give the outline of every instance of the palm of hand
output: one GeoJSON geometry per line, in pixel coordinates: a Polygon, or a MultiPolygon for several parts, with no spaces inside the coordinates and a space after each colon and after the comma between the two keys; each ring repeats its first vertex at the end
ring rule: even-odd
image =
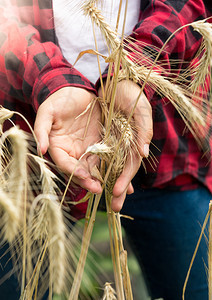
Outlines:
{"type": "MultiPolygon", "coordinates": [[[[65,160],[68,160],[69,158],[73,158],[77,160],[85,153],[87,147],[99,141],[100,137],[98,123],[98,118],[100,121],[100,113],[98,105],[94,103],[95,106],[92,111],[92,107],[85,113],[86,107],[81,106],[80,110],[75,104],[71,107],[67,105],[64,105],[64,109],[59,113],[55,114],[55,118],[49,135],[49,152],[56,163],[59,157],[61,167],[64,166],[65,160]]],[[[82,161],[85,165],[87,161],[82,158],[82,161]]]]}
{"type": "Polygon", "coordinates": [[[87,155],[80,160],[79,159],[85,152],[88,146],[89,146],[100,140],[99,126],[100,122],[100,109],[98,104],[93,101],[95,95],[81,88],[67,87],[59,90],[47,98],[41,105],[38,110],[35,123],[35,131],[40,147],[42,153],[44,154],[48,150],[55,164],[65,173],[70,174],[74,174],[73,181],[85,188],[93,192],[101,192],[101,188],[100,183],[93,178],[90,173],[90,169],[96,163],[96,159],[88,161],[87,155]]]}

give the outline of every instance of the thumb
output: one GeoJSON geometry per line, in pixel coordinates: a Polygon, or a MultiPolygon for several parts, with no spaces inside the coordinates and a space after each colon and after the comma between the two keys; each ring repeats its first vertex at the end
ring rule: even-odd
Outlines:
{"type": "Polygon", "coordinates": [[[51,130],[53,121],[53,118],[51,114],[49,114],[47,110],[43,109],[42,105],[41,105],[38,110],[37,113],[34,126],[34,131],[38,141],[38,152],[41,152],[41,154],[45,154],[47,152],[49,145],[49,134],[51,130]]]}

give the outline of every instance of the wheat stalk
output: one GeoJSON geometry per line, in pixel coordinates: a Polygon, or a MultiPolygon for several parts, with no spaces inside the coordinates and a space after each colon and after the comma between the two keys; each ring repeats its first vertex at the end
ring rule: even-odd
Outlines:
{"type": "Polygon", "coordinates": [[[78,264],[70,294],[69,295],[69,300],[78,300],[78,297],[81,283],[84,269],[87,255],[91,237],[94,224],[97,210],[101,196],[102,195],[96,195],[93,205],[92,213],[91,214],[89,223],[86,230],[86,234],[84,235],[83,236],[81,250],[78,264]]]}
{"type": "MultiPolygon", "coordinates": [[[[110,132],[108,135],[105,128],[103,126],[103,138],[101,144],[96,144],[89,148],[90,154],[95,154],[101,157],[105,162],[108,167],[111,165],[111,169],[108,175],[106,182],[106,200],[108,215],[108,221],[111,244],[111,252],[114,269],[114,273],[117,293],[118,299],[124,299],[124,291],[125,290],[126,299],[132,299],[131,284],[130,285],[129,274],[127,264],[126,251],[120,245],[120,229],[118,235],[116,226],[115,215],[111,208],[111,201],[113,188],[115,183],[117,179],[120,175],[125,165],[128,155],[132,150],[132,146],[134,146],[134,134],[131,124],[129,124],[125,115],[119,111],[118,112],[114,111],[112,116],[112,120],[110,128],[110,132]],[[111,154],[115,159],[111,164],[111,154]],[[125,255],[125,264],[123,264],[123,255],[125,255]],[[122,280],[122,274],[124,274],[124,278],[122,280]],[[123,283],[124,285],[124,290],[123,289],[123,283]],[[122,251],[119,249],[122,248],[122,251]]],[[[103,104],[103,108],[105,115],[108,111],[103,104]]]]}
{"type": "MultiPolygon", "coordinates": [[[[108,165],[107,173],[104,179],[103,185],[106,189],[106,198],[111,199],[112,190],[116,180],[123,170],[131,143],[129,141],[133,134],[130,132],[129,123],[124,115],[117,112],[114,115],[115,91],[118,78],[116,75],[113,81],[113,87],[110,105],[103,113],[106,120],[106,125],[103,129],[103,141],[90,147],[86,152],[99,155],[108,165]],[[124,136],[128,142],[120,147],[121,141],[124,136]],[[111,163],[111,154],[113,158],[111,163]]],[[[118,237],[115,224],[114,213],[108,215],[109,227],[111,239],[111,250],[113,258],[114,268],[114,273],[116,284],[118,299],[124,299],[124,295],[120,261],[119,254],[119,248],[118,237]],[[114,238],[114,249],[113,246],[111,229],[110,225],[112,225],[112,229],[114,238]]],[[[75,279],[69,299],[77,299],[78,291],[80,283],[88,246],[90,239],[95,215],[99,200],[99,196],[96,196],[94,202],[94,208],[91,215],[90,221],[86,229],[84,237],[83,235],[82,249],[75,279]]],[[[100,27],[103,23],[99,11],[95,8],[95,14],[91,13],[91,18],[93,17],[100,20],[100,27]]],[[[122,51],[117,51],[119,53],[116,65],[117,75],[120,65],[120,60],[122,51]]],[[[90,1],[85,3],[89,6],[93,6],[94,2],[90,1]]],[[[111,201],[106,200],[108,209],[110,209],[111,201]]],[[[108,36],[114,38],[113,32],[111,31],[108,36]]],[[[93,23],[97,21],[92,19],[93,23]]],[[[104,96],[103,101],[104,103],[104,96]]]]}
{"type": "Polygon", "coordinates": [[[120,263],[123,275],[123,283],[125,291],[126,299],[133,300],[133,295],[132,291],[130,278],[127,261],[127,252],[124,248],[123,239],[122,240],[121,222],[121,217],[120,213],[117,213],[116,216],[117,229],[119,236],[120,257],[120,263]]]}

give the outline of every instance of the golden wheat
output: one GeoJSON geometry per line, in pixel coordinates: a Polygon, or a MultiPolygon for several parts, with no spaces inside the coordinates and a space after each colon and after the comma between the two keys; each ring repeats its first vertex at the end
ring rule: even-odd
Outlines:
{"type": "Polygon", "coordinates": [[[117,299],[115,295],[115,291],[112,287],[110,283],[106,282],[108,283],[105,283],[104,290],[104,294],[102,300],[115,300],[117,299]]]}

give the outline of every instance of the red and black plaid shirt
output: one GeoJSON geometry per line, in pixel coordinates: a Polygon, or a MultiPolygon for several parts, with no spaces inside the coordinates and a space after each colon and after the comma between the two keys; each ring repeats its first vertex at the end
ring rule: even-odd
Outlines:
{"type": "MultiPolygon", "coordinates": [[[[0,104],[7,108],[21,112],[33,125],[36,111],[41,103],[52,93],[65,86],[77,86],[95,92],[95,88],[92,83],[66,61],[58,45],[55,33],[52,4],[51,0],[0,0],[0,104]]],[[[147,174],[141,167],[135,179],[137,183],[146,187],[157,187],[175,181],[176,185],[183,183],[184,179],[178,182],[176,180],[179,175],[186,176],[186,180],[193,178],[207,186],[212,193],[212,163],[208,163],[208,158],[203,155],[191,134],[184,131],[185,127],[184,123],[172,105],[160,97],[150,89],[146,88],[146,92],[153,108],[154,132],[151,149],[158,161],[155,171],[146,161],[147,174]]],[[[199,0],[187,0],[182,1],[172,0],[156,0],[152,1],[142,0],[141,5],[139,22],[135,27],[133,37],[143,52],[142,45],[153,45],[152,50],[154,52],[162,47],[167,38],[177,29],[183,25],[205,18],[209,15],[203,2],[199,0]]],[[[184,61],[190,62],[194,57],[201,43],[201,37],[189,27],[188,27],[174,35],[161,56],[161,60],[167,73],[174,71],[177,76],[182,70],[184,61]],[[172,59],[176,61],[175,65],[171,64],[172,59]]],[[[25,124],[20,118],[16,117],[15,121],[22,129],[27,129],[25,124]]]]}

